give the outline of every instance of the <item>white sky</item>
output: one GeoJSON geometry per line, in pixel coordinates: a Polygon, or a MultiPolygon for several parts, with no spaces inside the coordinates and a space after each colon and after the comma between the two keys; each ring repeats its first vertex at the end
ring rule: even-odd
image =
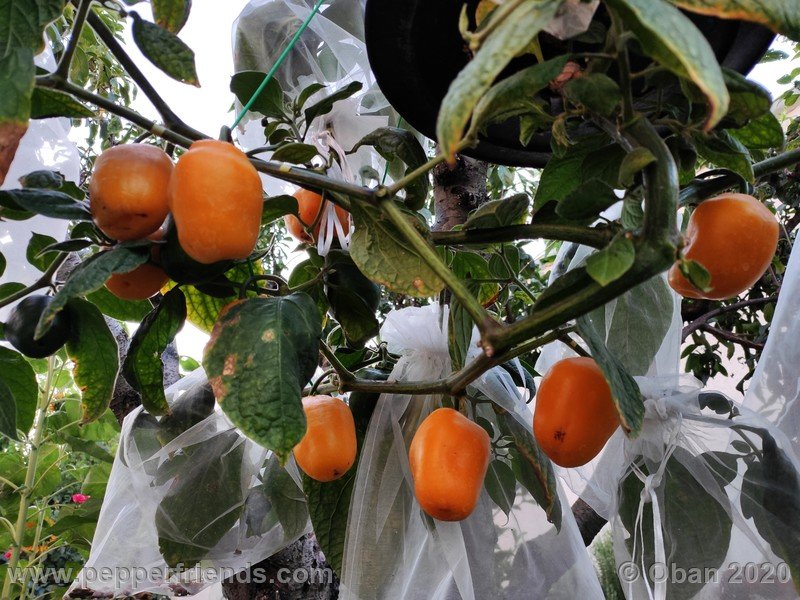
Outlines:
{"type": "MultiPolygon", "coordinates": [[[[231,43],[231,32],[234,21],[246,4],[248,0],[228,0],[224,2],[194,2],[188,23],[179,35],[196,52],[196,62],[201,89],[179,83],[164,75],[140,54],[126,31],[128,52],[171,106],[188,124],[213,137],[217,136],[222,125],[232,123],[234,116],[231,110],[234,98],[229,89],[229,83],[233,70],[231,43]]],[[[776,97],[788,87],[778,85],[776,79],[790,70],[788,64],[784,61],[758,65],[749,77],[769,89],[776,97]]],[[[178,338],[179,353],[200,359],[206,336],[188,324],[178,338]]],[[[739,395],[734,388],[735,378],[716,378],[713,386],[735,397],[739,395]]],[[[157,119],[157,113],[141,94],[134,104],[135,108],[149,117],[157,119]]],[[[146,18],[151,18],[149,5],[142,3],[132,7],[146,18]]],[[[779,40],[775,46],[791,54],[792,46],[787,40],[779,40]]]]}

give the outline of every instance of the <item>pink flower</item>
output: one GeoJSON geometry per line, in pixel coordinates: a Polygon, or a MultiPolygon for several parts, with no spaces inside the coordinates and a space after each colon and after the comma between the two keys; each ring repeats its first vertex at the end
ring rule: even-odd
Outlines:
{"type": "Polygon", "coordinates": [[[10,560],[13,554],[13,551],[10,549],[6,551],[3,556],[8,561],[10,560]]]}
{"type": "Polygon", "coordinates": [[[82,504],[86,502],[86,501],[91,497],[80,493],[75,493],[77,494],[73,494],[71,498],[72,502],[78,504],[82,504]]]}

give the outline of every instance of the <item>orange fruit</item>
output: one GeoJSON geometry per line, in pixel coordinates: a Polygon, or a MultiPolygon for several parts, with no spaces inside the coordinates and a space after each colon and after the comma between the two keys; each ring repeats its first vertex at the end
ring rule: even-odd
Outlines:
{"type": "MultiPolygon", "coordinates": [[[[301,188],[292,195],[297,199],[299,220],[296,215],[286,215],[283,220],[289,232],[297,241],[313,244],[318,240],[323,223],[326,219],[327,200],[323,206],[323,199],[321,195],[312,191],[301,188]],[[316,221],[312,236],[305,230],[309,227],[316,221]],[[324,212],[316,219],[320,211],[324,212]]],[[[350,214],[342,208],[336,206],[335,211],[345,233],[349,230],[350,222],[350,214]]]]}
{"type": "Polygon", "coordinates": [[[105,286],[114,295],[125,300],[143,300],[151,297],[160,291],[169,280],[167,274],[159,267],[150,263],[145,263],[128,272],[112,274],[106,282],[105,286]]]}
{"type": "Polygon", "coordinates": [[[262,184],[258,173],[245,154],[230,143],[213,140],[201,140],[194,143],[178,160],[169,187],[170,208],[176,225],[180,245],[190,257],[200,263],[207,264],[229,259],[245,259],[251,254],[259,236],[263,206],[262,184]]]}
{"type": "Polygon", "coordinates": [[[168,186],[174,168],[169,156],[158,147],[142,144],[128,144],[113,147],[105,151],[96,159],[89,187],[90,209],[94,220],[99,229],[111,239],[122,241],[142,239],[160,227],[168,213],[168,186]]]}
{"type": "Polygon", "coordinates": [[[307,423],[307,430],[301,441],[294,447],[294,457],[300,469],[313,479],[322,482],[329,482],[340,478],[351,468],[356,459],[357,443],[354,419],[348,406],[340,399],[329,396],[320,395],[307,397],[302,400],[307,423]]]}
{"type": "Polygon", "coordinates": [[[669,284],[676,292],[685,297],[701,299],[721,300],[737,296],[754,285],[768,268],[776,251],[779,235],[779,224],[773,213],[753,196],[735,193],[728,193],[702,202],[691,214],[685,236],[684,257],[702,264],[710,274],[710,289],[705,292],[694,287],[682,274],[677,263],[669,270],[669,284]]]}
{"type": "Polygon", "coordinates": [[[415,497],[424,511],[433,518],[445,521],[456,521],[464,519],[472,513],[480,495],[491,454],[491,440],[484,429],[452,408],[439,408],[431,413],[421,424],[413,437],[409,451],[410,467],[414,483],[415,497]]]}
{"type": "Polygon", "coordinates": [[[585,464],[597,456],[620,423],[609,385],[594,359],[587,357],[565,358],[554,364],[542,379],[537,393],[533,424],[534,435],[540,446],[553,462],[563,467],[577,467],[585,464]]]}

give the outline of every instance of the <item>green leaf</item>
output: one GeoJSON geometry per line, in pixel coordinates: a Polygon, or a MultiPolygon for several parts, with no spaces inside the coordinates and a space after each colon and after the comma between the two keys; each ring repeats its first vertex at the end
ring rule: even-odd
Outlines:
{"type": "Polygon", "coordinates": [[[321,266],[311,259],[307,259],[299,263],[292,271],[287,282],[291,288],[296,288],[301,285],[308,284],[301,289],[314,299],[321,317],[324,318],[329,308],[329,304],[326,295],[324,283],[321,274],[321,266]],[[309,283],[314,280],[317,280],[314,284],[309,283]]]}
{"type": "Polygon", "coordinates": [[[595,220],[601,212],[620,201],[613,188],[599,179],[590,179],[572,191],[558,202],[555,211],[558,216],[570,220],[595,220]]]}
{"type": "Polygon", "coordinates": [[[461,302],[456,298],[452,298],[450,308],[448,320],[448,346],[452,364],[454,371],[461,369],[465,365],[469,350],[474,324],[471,318],[461,302]]]}
{"type": "Polygon", "coordinates": [[[605,332],[606,347],[632,376],[642,376],[646,375],[671,325],[674,305],[671,293],[663,277],[654,277],[617,298],[611,312],[605,305],[592,312],[592,321],[598,325],[598,329],[605,332]]]}
{"type": "Polygon", "coordinates": [[[610,116],[622,100],[622,93],[617,83],[605,74],[601,73],[591,73],[569,81],[564,87],[564,92],[567,98],[575,104],[584,106],[591,111],[603,116],[610,116]]]}
{"type": "Polygon", "coordinates": [[[64,177],[60,172],[43,169],[31,172],[19,178],[20,185],[24,188],[47,189],[57,189],[62,187],[66,181],[64,177]]]}
{"type": "Polygon", "coordinates": [[[98,419],[107,409],[112,398],[119,370],[119,362],[118,347],[116,341],[98,308],[89,302],[78,298],[68,300],[73,333],[66,345],[67,354],[74,363],[73,376],[75,382],[82,394],[83,424],[98,419]]]}
{"type": "Polygon", "coordinates": [[[268,475],[264,486],[267,494],[267,498],[275,512],[282,527],[284,536],[288,540],[296,539],[306,531],[309,521],[309,515],[305,496],[303,491],[288,472],[273,461],[274,467],[268,475]]]}
{"type": "Polygon", "coordinates": [[[455,253],[450,266],[455,275],[466,282],[467,286],[481,304],[487,304],[499,293],[499,284],[495,282],[478,283],[469,281],[471,279],[488,279],[492,278],[492,271],[487,260],[478,253],[474,252],[465,251],[455,253]]]}
{"type": "Polygon", "coordinates": [[[326,97],[305,109],[304,114],[305,116],[306,126],[310,125],[313,120],[318,117],[330,113],[334,104],[338,101],[351,97],[362,89],[363,85],[361,82],[351,82],[340,90],[326,97]]]}
{"type": "Polygon", "coordinates": [[[155,24],[142,19],[134,12],[130,12],[133,22],[132,32],[134,40],[144,56],[163,72],[177,81],[199,87],[195,64],[195,56],[193,51],[179,38],[169,31],[155,24]]]}
{"type": "Polygon", "coordinates": [[[303,488],[314,533],[327,561],[336,572],[341,574],[350,503],[356,479],[357,469],[357,463],[338,480],[326,483],[318,482],[303,474],[303,488]]]}
{"type": "Polygon", "coordinates": [[[324,278],[326,293],[333,316],[342,327],[349,346],[356,348],[363,347],[366,342],[378,334],[379,326],[376,314],[381,297],[380,288],[363,275],[346,252],[332,249],[325,258],[326,272],[324,278]]]}
{"type": "Polygon", "coordinates": [[[589,347],[591,354],[601,369],[610,387],[613,400],[620,418],[621,427],[629,437],[634,438],[640,433],[644,416],[644,399],[637,384],[626,370],[617,357],[608,350],[599,331],[596,319],[593,314],[588,314],[577,319],[577,331],[589,347]]]}
{"type": "Polygon", "coordinates": [[[44,250],[49,246],[57,242],[54,238],[33,232],[26,249],[26,257],[29,263],[41,271],[45,271],[56,257],[56,253],[44,250]]]}
{"type": "Polygon", "coordinates": [[[173,33],[177,34],[183,27],[188,19],[191,6],[191,0],[152,0],[151,2],[155,21],[157,25],[173,33]]]}
{"type": "Polygon", "coordinates": [[[18,439],[16,421],[16,403],[13,394],[8,386],[0,379],[0,436],[5,436],[13,440],[18,439]]]}
{"type": "Polygon", "coordinates": [[[738,19],[760,23],[773,30],[796,40],[800,39],[800,14],[797,10],[797,6],[794,0],[670,0],[675,4],[687,10],[716,17],[738,19]]]}
{"type": "Polygon", "coordinates": [[[110,250],[102,252],[92,256],[77,266],[41,316],[35,332],[37,338],[46,333],[57,313],[61,311],[70,299],[83,296],[102,287],[113,273],[123,273],[131,271],[147,261],[150,256],[139,249],[133,249],[119,246],[110,250]]]}
{"type": "Polygon", "coordinates": [[[176,464],[179,474],[171,478],[168,491],[156,509],[155,523],[158,534],[159,549],[166,563],[173,568],[180,564],[185,568],[191,568],[206,557],[211,549],[215,546],[239,519],[244,506],[242,474],[242,463],[246,446],[236,431],[226,431],[200,443],[183,448],[183,454],[172,458],[172,462],[182,459],[183,463],[176,464]]]}
{"type": "Polygon", "coordinates": [[[48,88],[37,87],[33,89],[31,100],[31,112],[30,117],[33,119],[43,119],[57,117],[65,117],[75,119],[95,117],[94,111],[84,105],[68,94],[60,91],[48,88]]]}
{"type": "Polygon", "coordinates": [[[524,222],[530,207],[530,199],[528,195],[524,194],[515,194],[505,199],[487,202],[483,204],[470,214],[463,226],[463,229],[480,229],[504,227],[524,222]]]}
{"type": "Polygon", "coordinates": [[[748,122],[770,112],[772,104],[772,98],[770,92],[760,85],[747,79],[744,75],[729,69],[724,69],[723,73],[731,99],[726,121],[732,120],[742,127],[748,122]]]}
{"type": "Polygon", "coordinates": [[[716,131],[711,134],[705,135],[701,133],[695,133],[692,137],[701,157],[716,166],[729,169],[739,174],[751,183],[755,181],[750,153],[744,145],[725,131],[716,131]]]}
{"type": "Polygon", "coordinates": [[[603,135],[594,135],[581,138],[562,155],[551,157],[542,173],[534,201],[534,212],[552,200],[560,201],[579,187],[592,176],[602,180],[610,186],[616,184],[621,163],[624,159],[625,153],[617,144],[609,144],[608,136],[603,135]],[[610,173],[611,181],[601,175],[601,166],[610,173]],[[588,169],[594,164],[593,170],[588,169]]]}
{"type": "Polygon", "coordinates": [[[318,155],[318,151],[316,147],[310,144],[293,142],[280,146],[273,154],[270,160],[281,162],[286,162],[296,164],[304,164],[309,162],[318,155]]]}
{"type": "Polygon", "coordinates": [[[297,106],[300,110],[312,96],[318,92],[326,88],[326,84],[315,82],[312,83],[302,90],[297,99],[297,106]]]}
{"type": "MultiPolygon", "coordinates": [[[[391,291],[419,298],[435,296],[444,288],[444,283],[416,251],[409,247],[405,239],[385,216],[373,209],[364,207],[353,207],[356,212],[355,229],[352,235],[350,245],[351,257],[361,271],[373,281],[385,286],[391,291]]],[[[408,215],[411,222],[422,232],[426,231],[424,226],[414,216],[408,215]]]]}
{"type": "Polygon", "coordinates": [[[42,51],[44,44],[42,35],[46,25],[60,16],[65,4],[65,0],[0,0],[0,14],[4,15],[0,23],[0,56],[5,55],[10,49],[25,48],[35,52],[42,51]]]}
{"type": "Polygon", "coordinates": [[[589,256],[586,261],[586,269],[590,276],[602,286],[605,286],[621,277],[633,266],[635,259],[635,249],[632,240],[623,234],[615,237],[608,246],[589,256]]]}
{"type": "Polygon", "coordinates": [[[104,286],[97,290],[86,295],[86,299],[98,307],[103,314],[123,322],[140,322],[151,312],[152,306],[149,301],[145,300],[134,301],[124,300],[114,295],[104,286]]]}
{"type": "Polygon", "coordinates": [[[508,516],[513,507],[516,496],[516,477],[514,472],[507,462],[495,458],[489,465],[484,483],[487,492],[494,503],[508,516]]]}
{"type": "Polygon", "coordinates": [[[624,188],[630,187],[634,182],[636,175],[648,166],[656,161],[655,156],[646,148],[639,146],[629,152],[625,157],[620,167],[618,181],[620,186],[624,188]]]}
{"type": "Polygon", "coordinates": [[[684,258],[678,263],[681,274],[695,287],[701,291],[709,291],[711,288],[711,275],[707,269],[700,263],[694,260],[684,258]]]}
{"type": "MultiPolygon", "coordinates": [[[[250,110],[273,118],[285,118],[285,101],[284,94],[277,80],[271,79],[255,100],[250,110]]],[[[233,75],[231,79],[230,88],[242,105],[246,105],[263,82],[267,74],[257,71],[243,71],[233,75]]]]}
{"type": "Polygon", "coordinates": [[[273,450],[283,462],[305,433],[305,417],[301,403],[302,388],[314,374],[317,366],[321,324],[319,313],[312,298],[306,294],[295,293],[284,297],[252,298],[239,302],[220,315],[205,351],[203,363],[217,400],[228,417],[244,434],[266,448],[273,450]]]}
{"type": "MultiPolygon", "coordinates": [[[[3,50],[0,54],[0,88],[3,92],[0,96],[0,124],[8,122],[27,125],[31,109],[31,100],[34,87],[35,70],[33,60],[33,54],[29,48],[0,46],[3,50]]],[[[0,0],[0,11],[2,11],[4,2],[0,0]]],[[[5,11],[0,13],[6,15],[5,11]]]]}
{"type": "Polygon", "coordinates": [[[633,31],[645,52],[654,59],[680,77],[689,79],[701,90],[708,100],[709,110],[705,126],[707,131],[713,128],[726,114],[730,99],[721,68],[709,43],[696,26],[676,8],[664,0],[608,0],[609,6],[620,14],[626,26],[633,31]]]}
{"type": "MultiPolygon", "coordinates": [[[[348,153],[354,153],[363,146],[370,146],[375,148],[379,155],[391,164],[395,161],[400,161],[407,166],[402,174],[407,175],[427,162],[427,157],[423,148],[413,133],[404,129],[393,127],[382,127],[366,135],[348,153]]],[[[405,205],[412,210],[418,210],[423,207],[429,191],[429,180],[427,174],[415,179],[405,187],[405,205]]]]}
{"type": "Polygon", "coordinates": [[[548,86],[550,82],[561,73],[569,57],[564,55],[524,69],[492,86],[489,90],[478,102],[473,113],[471,126],[473,130],[484,129],[491,123],[505,121],[513,117],[532,113],[539,114],[543,100],[536,98],[537,93],[548,86]]]}
{"type": "MultiPolygon", "coordinates": [[[[205,294],[193,286],[183,284],[182,289],[186,298],[187,312],[187,320],[204,332],[210,333],[222,309],[234,299],[230,297],[218,298],[205,294]]],[[[259,275],[263,274],[263,269],[258,265],[253,265],[252,273],[248,264],[238,264],[224,273],[228,280],[234,284],[241,284],[254,274],[259,275]]],[[[174,283],[169,283],[168,287],[174,287],[174,283]]],[[[249,293],[253,297],[256,293],[249,293]]]]}
{"type": "Polygon", "coordinates": [[[0,255],[0,278],[4,273],[7,265],[7,261],[5,257],[1,252],[0,255]]]}
{"type": "Polygon", "coordinates": [[[165,295],[159,304],[141,323],[131,341],[122,369],[122,374],[131,386],[141,394],[143,407],[151,414],[158,416],[169,414],[169,409],[164,392],[164,378],[162,356],[163,352],[183,327],[186,317],[186,303],[184,293],[178,288],[174,288],[165,295]]]}
{"type": "Polygon", "coordinates": [[[726,131],[748,149],[762,149],[783,148],[785,141],[785,134],[782,125],[776,116],[769,111],[760,117],[753,120],[743,127],[736,129],[729,129],[726,131]]]}
{"type": "MultiPolygon", "coordinates": [[[[57,190],[23,189],[0,191],[0,204],[3,208],[18,212],[22,211],[58,219],[85,221],[91,221],[91,214],[87,204],[57,190]]],[[[0,210],[0,215],[5,215],[5,210],[0,210]]]]}
{"type": "Polygon", "coordinates": [[[0,379],[9,389],[16,403],[16,415],[15,419],[17,428],[27,434],[33,423],[39,392],[35,373],[29,362],[19,353],[11,349],[0,346],[0,379]]]}
{"type": "Polygon", "coordinates": [[[741,503],[743,516],[748,519],[752,517],[759,533],[769,543],[772,550],[776,555],[788,563],[795,588],[800,587],[800,503],[797,499],[800,495],[800,484],[797,471],[783,448],[777,445],[776,440],[765,430],[760,430],[762,441],[762,453],[761,462],[753,461],[748,466],[742,486],[741,503]]]}
{"type": "Polygon", "coordinates": [[[262,225],[268,224],[286,215],[292,214],[297,216],[298,210],[298,202],[293,196],[287,195],[280,195],[268,198],[264,202],[264,206],[262,214],[262,225]]]}
{"type": "Polygon", "coordinates": [[[528,426],[524,426],[515,419],[513,415],[507,412],[502,412],[498,417],[498,425],[502,434],[511,438],[517,455],[513,457],[512,467],[518,480],[531,494],[537,502],[544,510],[550,522],[560,529],[562,518],[562,508],[558,494],[558,489],[552,464],[549,459],[540,448],[528,426]]]}
{"type": "Polygon", "coordinates": [[[522,0],[484,41],[472,60],[462,69],[450,86],[441,106],[437,122],[437,138],[442,152],[452,160],[476,106],[498,76],[515,56],[521,53],[537,35],[555,16],[564,0],[522,0]]]}

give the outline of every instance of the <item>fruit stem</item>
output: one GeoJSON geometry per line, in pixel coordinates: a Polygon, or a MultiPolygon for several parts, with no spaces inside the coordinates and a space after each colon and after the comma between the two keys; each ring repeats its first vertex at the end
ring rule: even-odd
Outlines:
{"type": "Polygon", "coordinates": [[[50,402],[53,384],[54,364],[55,359],[52,355],[48,360],[48,368],[44,387],[41,391],[36,409],[35,423],[30,444],[25,481],[22,487],[16,490],[20,494],[18,513],[11,548],[12,555],[8,562],[6,576],[0,597],[4,600],[10,598],[11,586],[19,562],[24,536],[30,499],[36,482],[36,474],[38,458],[42,440],[42,436],[45,429],[46,412],[50,402]]]}

